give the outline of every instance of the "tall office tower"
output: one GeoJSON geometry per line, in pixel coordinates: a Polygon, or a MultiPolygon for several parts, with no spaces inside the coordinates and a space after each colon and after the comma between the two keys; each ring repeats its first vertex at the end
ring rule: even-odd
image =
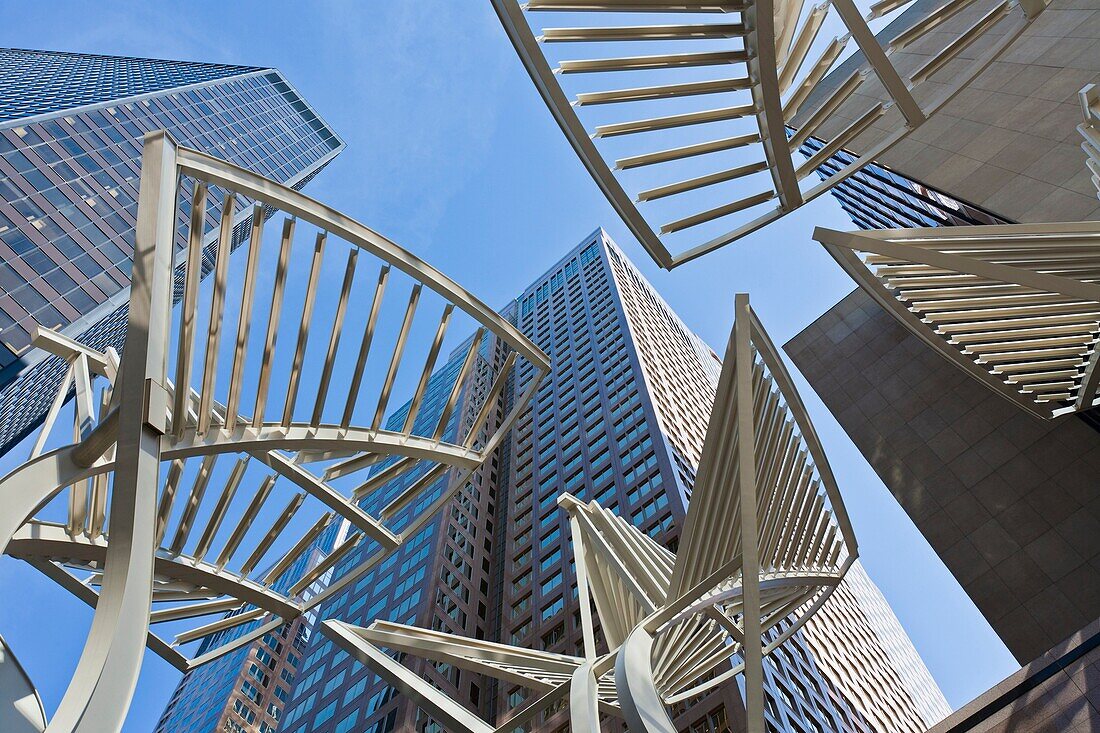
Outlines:
{"type": "MultiPolygon", "coordinates": [[[[365,624],[380,618],[437,629],[481,639],[492,638],[489,611],[493,589],[498,586],[496,561],[506,506],[497,491],[506,449],[463,480],[462,476],[394,456],[376,464],[357,492],[364,509],[377,515],[392,506],[394,530],[413,535],[402,546],[361,576],[355,585],[318,609],[318,616],[365,624]],[[427,521],[415,528],[407,523],[448,490],[458,488],[453,502],[443,512],[423,516],[427,521]],[[402,498],[415,495],[415,505],[402,498]]],[[[358,733],[425,730],[428,724],[416,707],[380,682],[370,671],[318,634],[308,647],[279,731],[358,733]]],[[[487,404],[493,377],[508,359],[503,343],[488,333],[480,338],[473,336],[454,349],[446,363],[430,377],[412,426],[414,434],[440,436],[447,441],[467,432],[485,409],[489,415],[476,439],[484,442],[502,423],[507,394],[487,404]]],[[[488,715],[491,697],[484,680],[448,666],[421,663],[417,670],[451,695],[488,715]]],[[[334,580],[371,559],[378,546],[366,542],[333,567],[334,580]]],[[[412,403],[407,403],[387,418],[386,428],[400,429],[407,419],[412,403]]]]}
{"type": "MultiPolygon", "coordinates": [[[[143,134],[166,128],[179,144],[206,152],[297,188],[305,184],[343,149],[344,144],[276,69],[0,48],[0,455],[42,419],[65,371],[61,362],[28,345],[35,325],[57,329],[100,350],[123,344],[143,134]]],[[[242,199],[237,205],[234,247],[247,234],[252,205],[242,199]]],[[[190,208],[190,197],[180,202],[180,248],[190,208]]],[[[209,207],[222,197],[209,196],[209,207]]]]}
{"type": "Polygon", "coordinates": [[[808,619],[803,631],[816,663],[849,703],[864,716],[873,731],[911,731],[921,733],[950,714],[951,710],[886,600],[857,560],[838,588],[834,596],[818,613],[808,619]]]}
{"type": "MultiPolygon", "coordinates": [[[[276,730],[315,620],[315,612],[309,612],[264,635],[261,639],[188,672],[178,684],[155,729],[155,733],[201,733],[226,731],[230,733],[272,733],[276,730]]],[[[271,585],[276,591],[286,593],[311,569],[327,556],[348,531],[347,520],[331,523],[271,585]]],[[[219,632],[204,639],[195,657],[249,633],[263,622],[258,620],[219,632]]],[[[302,592],[306,599],[324,588],[327,578],[323,577],[302,592]]],[[[231,617],[241,613],[242,608],[225,615],[231,617]]]]}
{"type": "MultiPolygon", "coordinates": [[[[713,351],[687,328],[602,230],[597,230],[502,310],[552,358],[552,372],[538,389],[530,409],[517,422],[486,475],[467,485],[448,513],[425,532],[425,539],[363,577],[354,590],[321,610],[320,616],[366,625],[378,617],[487,639],[575,655],[582,645],[567,521],[555,502],[562,491],[598,501],[674,548],[692,487],[721,365],[713,351]]],[[[862,630],[862,648],[877,655],[859,683],[840,680],[854,670],[824,665],[819,658],[829,642],[841,643],[827,625],[795,634],[768,664],[768,722],[777,731],[922,731],[945,711],[909,692],[936,688],[895,621],[862,630]],[[907,664],[891,667],[887,645],[908,646],[907,664]],[[880,700],[849,699],[848,693],[890,688],[894,693],[880,700]],[[906,721],[895,728],[877,726],[880,720],[906,721]]],[[[319,636],[312,640],[281,733],[333,733],[443,730],[367,671],[319,636]]],[[[486,719],[499,723],[526,700],[527,691],[442,664],[433,667],[419,659],[413,667],[486,719]]],[[[695,733],[732,730],[743,720],[742,703],[735,684],[677,711],[677,727],[695,733]]],[[[838,616],[852,627],[881,611],[860,588],[838,595],[838,616]]],[[[543,715],[531,729],[556,732],[569,724],[566,711],[556,708],[543,715]]],[[[462,348],[433,379],[442,394],[451,383],[462,348]]],[[[529,386],[531,373],[520,368],[508,390],[517,395],[529,386]]],[[[386,502],[403,490],[398,482],[368,500],[386,502]]],[[[384,479],[384,465],[374,475],[384,479]]]]}

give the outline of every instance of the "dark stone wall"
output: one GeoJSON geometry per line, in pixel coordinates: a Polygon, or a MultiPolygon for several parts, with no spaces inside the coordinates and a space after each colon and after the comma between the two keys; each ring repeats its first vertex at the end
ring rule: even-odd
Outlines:
{"type": "Polygon", "coordinates": [[[1100,433],[1074,415],[1048,422],[1032,417],[959,370],[899,324],[859,289],[854,291],[784,346],[794,363],[1021,664],[1028,663],[1100,616],[1100,433]]]}

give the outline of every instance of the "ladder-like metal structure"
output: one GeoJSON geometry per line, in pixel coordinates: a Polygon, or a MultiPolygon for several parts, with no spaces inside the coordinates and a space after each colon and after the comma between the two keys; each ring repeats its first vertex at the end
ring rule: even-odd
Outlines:
{"type": "Polygon", "coordinates": [[[431,522],[501,442],[548,370],[548,358],[505,319],[437,270],[374,231],[299,192],[202,153],[176,146],[165,132],[145,137],[127,337],[123,354],[101,353],[47,330],[35,342],[69,364],[68,372],[28,461],[0,481],[0,551],[28,562],[95,609],[93,625],[73,679],[49,727],[50,731],[120,730],[135,686],[145,645],[184,672],[233,651],[326,602],[431,522]],[[457,321],[475,335],[452,356],[462,364],[433,413],[420,412],[447,334],[457,321]],[[385,423],[391,392],[403,374],[416,386],[409,407],[385,423]],[[533,370],[529,387],[504,411],[504,387],[517,368],[533,370]],[[251,221],[244,259],[231,265],[229,255],[234,226],[251,221]],[[335,564],[358,552],[355,568],[326,587],[316,585],[335,564]],[[69,393],[75,393],[73,432],[54,430],[69,393]],[[273,240],[265,233],[265,214],[286,213],[273,240]],[[62,522],[48,512],[53,498],[69,493],[62,522]],[[178,218],[187,221],[187,244],[180,252],[174,245],[178,218]],[[413,320],[423,310],[435,311],[433,324],[419,330],[413,320]],[[378,501],[380,489],[400,484],[402,491],[378,501]],[[400,319],[380,317],[393,300],[400,319]]]}
{"type": "Polygon", "coordinates": [[[526,0],[491,0],[500,20],[534,84],[578,156],[635,237],[660,266],[671,269],[756,231],[831,189],[924,124],[1006,50],[1046,5],[1046,0],[945,0],[928,14],[903,14],[913,0],[877,0],[863,18],[852,0],[827,0],[810,8],[801,0],[526,0]],[[819,164],[859,139],[860,157],[823,181],[816,180],[819,164]],[[811,135],[829,141],[807,160],[795,154],[811,135]],[[967,20],[963,32],[943,42],[941,24],[952,18],[967,20]],[[577,17],[573,26],[543,25],[542,17],[577,17]],[[660,22],[640,24],[620,19],[637,13],[658,18],[660,22]],[[847,32],[828,41],[821,31],[838,23],[847,32]],[[871,32],[871,23],[888,24],[884,44],[871,32]],[[900,58],[917,48],[919,63],[900,58]],[[846,58],[853,40],[860,56],[846,58]],[[982,49],[971,59],[966,51],[977,46],[982,49]]]}
{"type": "MultiPolygon", "coordinates": [[[[1030,413],[1047,419],[1092,408],[1100,404],[1100,348],[1100,222],[1073,222],[839,232],[819,227],[814,236],[855,281],[897,320],[960,369],[1030,413]]],[[[1100,94],[1092,84],[1079,92],[1085,121],[1078,126],[1089,169],[1100,191],[1100,94]]]]}

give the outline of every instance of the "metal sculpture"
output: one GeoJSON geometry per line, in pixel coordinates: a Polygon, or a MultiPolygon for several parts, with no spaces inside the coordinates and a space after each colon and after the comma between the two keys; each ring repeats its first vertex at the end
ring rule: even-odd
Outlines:
{"type": "Polygon", "coordinates": [[[958,367],[1031,413],[1046,418],[1090,408],[1097,404],[1098,370],[1097,336],[1100,325],[1100,222],[944,227],[842,233],[818,227],[813,234],[859,285],[909,330],[958,367]]]}
{"type": "MultiPolygon", "coordinates": [[[[818,227],[813,235],[860,286],[890,314],[957,367],[1032,414],[1048,419],[1064,414],[1086,410],[1100,404],[1100,349],[1100,222],[1079,222],[876,230],[846,233],[818,227]]],[[[1084,122],[1078,126],[1094,181],[1100,182],[1100,94],[1093,84],[1080,91],[1084,122]]]]}
{"type": "Polygon", "coordinates": [[[530,722],[542,710],[568,695],[572,731],[598,732],[601,712],[624,717],[633,733],[675,733],[665,707],[698,696],[744,672],[746,681],[748,718],[751,731],[764,731],[763,658],[791,635],[829,597],[857,555],[855,540],[829,465],[805,409],[776,350],[743,295],[737,295],[735,324],[727,349],[694,489],[676,555],[627,522],[595,503],[564,495],[558,501],[570,516],[584,647],[584,657],[542,652],[381,621],[362,629],[335,621],[323,622],[324,632],[390,684],[411,697],[450,732],[479,733],[510,730],[530,722]],[[496,727],[480,719],[378,647],[442,662],[530,688],[538,694],[533,702],[496,727]],[[609,653],[599,654],[590,601],[594,602],[609,653]]]}
{"type": "Polygon", "coordinates": [[[867,25],[908,6],[912,0],[879,0],[864,19],[851,0],[828,0],[807,10],[801,0],[527,0],[522,9],[516,0],[491,0],[501,22],[539,92],[577,154],[627,226],[660,266],[670,269],[734,241],[778,219],[825,192],[891,148],[938,111],[1001,54],[1045,7],[1046,0],[1000,0],[991,4],[968,0],[949,0],[913,22],[892,23],[886,30],[890,40],[882,46],[867,25]],[[811,186],[820,163],[870,130],[872,143],[861,146],[864,155],[830,177],[811,186]],[[527,17],[542,11],[568,11],[585,14],[586,27],[532,28],[527,17]],[[932,31],[961,12],[983,10],[959,36],[942,45],[932,31]],[[831,121],[841,126],[820,151],[797,165],[793,153],[831,121]],[[548,46],[612,48],[616,53],[597,58],[548,60],[548,46]],[[918,68],[900,70],[894,55],[917,45],[937,47],[918,68]],[[659,13],[677,20],[674,24],[626,25],[615,19],[623,13],[659,13]],[[816,40],[832,9],[848,33],[825,44],[816,40]],[[675,254],[661,240],[700,226],[704,232],[675,254]],[[732,228],[714,223],[736,214],[747,217],[775,199],[777,205],[732,228]],[[596,81],[570,96],[561,80],[575,76],[596,81]],[[638,204],[646,204],[668,220],[656,230],[642,214],[638,204]],[[842,59],[852,38],[862,55],[857,64],[842,59]],[[989,41],[971,62],[962,55],[980,39],[989,41]],[[713,102],[717,95],[744,95],[734,104],[713,102]],[[577,112],[591,108],[594,127],[587,127],[577,112]],[[711,188],[730,181],[741,181],[736,190],[711,188]],[[594,143],[620,137],[618,146],[594,143]],[[636,76],[630,84],[617,81],[621,76],[636,76]],[[714,172],[698,175],[710,163],[714,172]],[[629,147],[638,138],[647,144],[629,147]],[[682,205],[667,205],[674,196],[682,205]],[[637,194],[632,202],[626,186],[637,194]],[[650,56],[649,49],[667,49],[650,56]]]}
{"type": "Polygon", "coordinates": [[[1093,83],[1083,88],[1079,94],[1084,120],[1077,128],[1083,138],[1082,147],[1086,154],[1086,164],[1091,174],[1092,181],[1097,190],[1097,195],[1100,199],[1100,86],[1093,83]]]}
{"type": "Polygon", "coordinates": [[[46,726],[46,718],[42,702],[34,685],[2,637],[0,637],[0,729],[8,733],[42,733],[46,726]]]}
{"type": "Polygon", "coordinates": [[[216,659],[322,604],[411,537],[448,502],[503,438],[549,368],[546,357],[501,316],[435,269],[370,229],[300,193],[197,151],[177,147],[164,131],[145,137],[125,353],[101,353],[49,331],[39,332],[36,343],[68,362],[70,368],[28,461],[0,481],[0,551],[25,560],[96,609],[93,624],[74,677],[50,724],[49,731],[120,730],[135,686],[145,645],[183,671],[216,659]],[[461,316],[476,330],[441,416],[417,417],[449,324],[461,316]],[[403,358],[419,340],[423,362],[404,424],[391,430],[382,424],[403,358]],[[332,522],[346,522],[351,530],[323,560],[290,583],[279,579],[332,522]],[[528,361],[537,373],[505,417],[489,422],[516,361],[528,361]],[[389,480],[412,470],[422,474],[374,516],[359,502],[389,480]],[[400,278],[410,281],[397,334],[384,334],[378,314],[400,278]],[[69,391],[75,391],[75,430],[62,447],[45,451],[69,391]],[[303,592],[357,547],[365,553],[361,565],[317,594],[303,592]],[[231,286],[229,252],[235,228],[252,217],[242,277],[231,286]],[[412,320],[425,304],[442,307],[437,324],[418,339],[412,320]],[[324,256],[340,248],[339,287],[324,288],[324,256]],[[368,256],[380,261],[377,280],[365,289],[355,287],[356,274],[368,256]],[[286,213],[278,240],[264,247],[264,220],[272,210],[286,213]],[[478,353],[484,338],[496,339],[510,355],[496,366],[478,353]],[[283,321],[288,291],[303,284],[300,320],[283,321]],[[69,496],[64,522],[51,521],[44,508],[66,488],[69,496]],[[184,250],[175,252],[177,205],[190,225],[184,250]],[[340,352],[342,329],[357,319],[363,324],[359,338],[340,352]],[[380,382],[372,402],[364,385],[367,364],[377,364],[380,382]],[[314,228],[312,248],[294,247],[295,229],[314,228]],[[265,473],[246,502],[243,497],[250,466],[265,473]],[[459,421],[455,411],[462,394],[482,397],[459,421]],[[359,472],[393,455],[396,461],[364,482],[359,472]],[[150,625],[184,626],[170,642],[150,630],[150,625]],[[352,358],[350,374],[335,374],[338,353],[352,358]],[[184,646],[209,638],[200,657],[189,656],[184,646]],[[215,465],[228,452],[238,458],[227,473],[215,465]],[[336,305],[320,318],[314,304],[326,297],[336,305]],[[180,294],[177,318],[172,315],[173,284],[180,294]],[[289,484],[285,506],[274,497],[289,484]],[[107,381],[97,395],[94,379],[107,381]],[[222,201],[206,202],[218,190],[222,201]]]}

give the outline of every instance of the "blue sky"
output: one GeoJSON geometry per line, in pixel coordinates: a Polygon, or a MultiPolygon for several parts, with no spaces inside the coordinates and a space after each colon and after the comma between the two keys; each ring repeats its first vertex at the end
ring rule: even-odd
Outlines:
{"type": "MultiPolygon", "coordinates": [[[[594,228],[603,225],[690,327],[721,352],[732,321],[733,293],[744,290],[777,343],[783,344],[853,288],[852,283],[809,236],[815,224],[850,229],[851,223],[829,195],[733,246],[667,273],[654,266],[612,211],[564,139],[526,75],[486,1],[362,2],[342,1],[310,3],[25,3],[0,26],[0,44],[7,46],[277,66],[346,141],[348,147],[307,189],[313,196],[349,214],[418,254],[496,307],[504,304],[594,228]]],[[[965,703],[1016,668],[1016,663],[806,383],[796,374],[841,486],[858,535],[864,564],[891,604],[953,706],[965,703]]],[[[47,710],[58,704],[90,620],[89,610],[17,561],[0,557],[0,592],[8,600],[0,605],[0,629],[43,692],[47,710]]],[[[179,677],[173,669],[149,653],[126,731],[150,731],[179,677]]],[[[0,462],[3,472],[11,469],[12,457],[0,462]]]]}

